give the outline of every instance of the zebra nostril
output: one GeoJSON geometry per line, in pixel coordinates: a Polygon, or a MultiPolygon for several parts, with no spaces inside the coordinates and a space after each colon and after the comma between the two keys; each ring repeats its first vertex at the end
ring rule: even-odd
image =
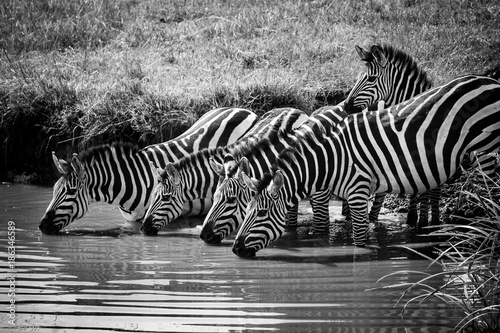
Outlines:
{"type": "Polygon", "coordinates": [[[244,243],[244,238],[245,237],[241,236],[237,239],[236,239],[232,249],[233,253],[237,255],[239,257],[247,258],[252,257],[254,257],[256,253],[256,249],[246,247],[244,243]]]}
{"type": "Polygon", "coordinates": [[[210,244],[220,244],[222,240],[222,238],[221,236],[214,233],[213,230],[209,229],[203,229],[201,235],[200,233],[200,237],[205,243],[210,244]]]}
{"type": "Polygon", "coordinates": [[[54,220],[56,216],[56,215],[55,211],[51,210],[51,211],[46,212],[39,224],[39,230],[44,234],[55,234],[59,232],[61,228],[54,224],[54,220]]]}

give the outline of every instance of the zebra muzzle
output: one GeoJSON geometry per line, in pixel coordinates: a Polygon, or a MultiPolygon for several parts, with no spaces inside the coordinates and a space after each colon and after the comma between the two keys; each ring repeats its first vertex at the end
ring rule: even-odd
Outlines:
{"type": "Polygon", "coordinates": [[[62,228],[54,223],[54,220],[56,216],[55,211],[48,211],[43,217],[39,224],[39,230],[44,234],[50,235],[57,234],[62,228]]]}
{"type": "Polygon", "coordinates": [[[219,235],[214,233],[212,228],[208,227],[208,225],[204,228],[203,228],[200,234],[200,237],[205,243],[210,244],[220,244],[222,240],[222,236],[219,235]]]}
{"type": "Polygon", "coordinates": [[[159,229],[154,226],[153,218],[154,217],[150,216],[146,218],[142,225],[140,229],[145,235],[154,236],[158,234],[159,229]]]}
{"type": "Polygon", "coordinates": [[[244,238],[245,237],[241,236],[237,239],[236,239],[232,249],[233,253],[237,255],[239,257],[245,258],[254,257],[257,251],[253,248],[249,248],[245,246],[244,242],[244,238]]]}

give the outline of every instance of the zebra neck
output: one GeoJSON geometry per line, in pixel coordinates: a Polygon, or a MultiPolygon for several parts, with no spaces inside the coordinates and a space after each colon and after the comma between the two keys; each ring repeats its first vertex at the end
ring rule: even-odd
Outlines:
{"type": "Polygon", "coordinates": [[[288,204],[295,204],[319,191],[327,189],[331,189],[336,195],[343,196],[345,191],[345,187],[342,181],[346,175],[352,173],[352,159],[349,153],[344,149],[344,145],[336,134],[333,134],[321,142],[320,145],[316,145],[310,140],[304,143],[301,148],[296,150],[292,157],[290,154],[285,161],[280,160],[278,165],[285,175],[285,199],[288,204]]]}
{"type": "Polygon", "coordinates": [[[190,140],[186,139],[179,140],[175,142],[169,141],[149,146],[144,148],[143,151],[147,154],[149,159],[158,167],[165,167],[167,163],[171,162],[175,162],[189,155],[193,151],[195,143],[194,140],[188,141],[190,140]]]}
{"type": "Polygon", "coordinates": [[[432,87],[432,84],[426,73],[420,71],[415,69],[411,70],[407,69],[400,69],[404,72],[400,74],[400,75],[407,80],[402,79],[399,86],[392,90],[389,96],[385,102],[385,107],[390,107],[396,105],[414,97],[424,92],[432,87]]]}
{"type": "Polygon", "coordinates": [[[192,200],[212,197],[219,180],[219,174],[212,169],[209,162],[211,157],[221,162],[229,151],[225,148],[220,147],[213,149],[204,149],[181,160],[175,164],[180,175],[181,179],[183,195],[186,200],[192,200]]]}
{"type": "Polygon", "coordinates": [[[290,142],[293,140],[287,135],[281,134],[269,139],[261,140],[253,147],[239,156],[239,158],[244,156],[248,159],[251,175],[256,178],[262,178],[264,174],[270,172],[273,164],[275,163],[280,153],[291,146],[290,142]]]}

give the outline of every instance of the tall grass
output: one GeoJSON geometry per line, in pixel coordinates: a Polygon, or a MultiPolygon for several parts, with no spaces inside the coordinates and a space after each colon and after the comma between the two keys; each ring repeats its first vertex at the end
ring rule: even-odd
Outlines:
{"type": "Polygon", "coordinates": [[[10,53],[21,53],[33,51],[41,51],[64,50],[70,48],[95,48],[108,44],[123,27],[124,22],[132,7],[137,1],[78,0],[67,1],[63,0],[44,0],[30,1],[4,0],[0,5],[0,19],[3,23],[0,27],[0,48],[10,53]]]}
{"type": "Polygon", "coordinates": [[[224,106],[244,107],[262,113],[275,107],[292,106],[310,112],[323,105],[336,103],[342,99],[363,67],[354,51],[354,44],[373,40],[389,42],[411,53],[433,77],[436,85],[445,82],[458,75],[472,72],[481,73],[498,63],[500,52],[500,4],[496,1],[424,0],[420,1],[402,0],[284,1],[138,0],[8,0],[0,2],[0,153],[0,178],[7,178],[7,171],[43,174],[51,168],[49,151],[76,151],[90,145],[115,140],[133,141],[141,145],[167,140],[187,129],[200,115],[212,108],[224,106]]]}
{"type": "MultiPolygon", "coordinates": [[[[404,303],[403,310],[412,303],[422,304],[431,298],[437,298],[450,305],[454,306],[462,312],[462,319],[455,328],[455,332],[468,332],[491,333],[500,332],[500,183],[498,179],[494,185],[481,190],[467,191],[463,193],[467,200],[484,209],[486,217],[478,218],[465,218],[467,224],[449,224],[434,232],[430,235],[448,238],[445,245],[439,248],[437,257],[433,259],[415,250],[410,250],[428,259],[431,265],[440,265],[442,273],[431,274],[424,272],[415,272],[423,276],[419,281],[387,286],[383,288],[400,288],[404,290],[398,303],[404,303]],[[434,287],[437,281],[442,281],[439,287],[434,287]]],[[[395,272],[390,276],[404,274],[408,272],[395,272]]],[[[474,184],[465,184],[470,188],[478,187],[474,184]]],[[[383,277],[381,281],[389,276],[383,277]]]]}

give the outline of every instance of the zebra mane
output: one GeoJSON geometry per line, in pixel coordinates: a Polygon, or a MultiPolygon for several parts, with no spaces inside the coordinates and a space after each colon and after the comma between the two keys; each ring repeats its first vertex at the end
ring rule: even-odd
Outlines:
{"type": "Polygon", "coordinates": [[[105,144],[91,147],[79,153],[79,158],[83,164],[90,164],[93,158],[97,156],[105,156],[109,154],[114,150],[118,151],[122,151],[126,154],[133,154],[137,153],[139,149],[137,145],[131,143],[121,142],[114,142],[111,144],[105,144]]]}
{"type": "Polygon", "coordinates": [[[230,152],[236,159],[240,159],[245,156],[249,156],[262,148],[270,146],[275,139],[284,137],[289,134],[285,131],[280,130],[281,126],[281,123],[276,123],[263,133],[258,133],[246,136],[227,146],[224,146],[212,148],[205,148],[180,159],[173,164],[179,169],[188,167],[200,159],[207,159],[211,157],[219,155],[220,156],[230,152]]]}
{"type": "Polygon", "coordinates": [[[275,175],[276,170],[272,170],[272,172],[271,173],[267,172],[265,172],[261,180],[260,178],[255,185],[255,189],[257,193],[258,194],[259,194],[269,185],[273,178],[274,173],[275,175]]]}
{"type": "Polygon", "coordinates": [[[208,159],[216,155],[223,155],[226,151],[226,147],[222,146],[212,148],[204,148],[194,153],[192,153],[180,159],[172,164],[178,169],[183,169],[191,166],[195,164],[198,160],[203,159],[208,159]]]}
{"type": "Polygon", "coordinates": [[[386,43],[380,43],[376,45],[378,45],[389,62],[400,68],[405,68],[412,72],[416,72],[417,77],[424,79],[429,85],[433,84],[431,79],[425,70],[420,67],[413,57],[406,53],[406,52],[386,43]]]}
{"type": "MultiPolygon", "coordinates": [[[[302,148],[305,142],[315,141],[319,141],[320,145],[324,141],[327,134],[325,128],[316,123],[309,129],[303,127],[296,131],[294,136],[289,136],[290,140],[289,142],[290,146],[279,153],[276,162],[272,165],[270,173],[266,173],[257,185],[257,192],[259,193],[265,189],[270,183],[275,173],[279,170],[284,170],[289,169],[291,165],[297,162],[297,157],[302,155],[303,151],[302,148]]],[[[337,127],[335,127],[335,131],[338,131],[337,127]]]]}

